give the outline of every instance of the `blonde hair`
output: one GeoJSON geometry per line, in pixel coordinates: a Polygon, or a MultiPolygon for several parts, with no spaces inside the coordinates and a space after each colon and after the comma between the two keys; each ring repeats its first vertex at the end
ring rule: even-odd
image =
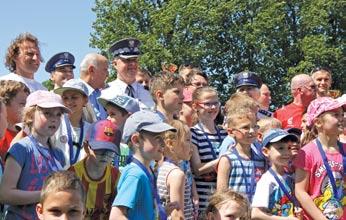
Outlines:
{"type": "Polygon", "coordinates": [[[43,206],[45,200],[49,195],[49,194],[63,191],[72,190],[76,191],[80,194],[82,201],[80,201],[84,204],[85,204],[86,198],[85,191],[82,184],[80,180],[73,172],[69,171],[58,171],[49,175],[45,180],[41,191],[40,198],[40,202],[43,206]]]}
{"type": "Polygon", "coordinates": [[[259,126],[259,130],[257,131],[263,134],[271,129],[276,128],[282,128],[282,123],[278,119],[271,117],[267,117],[260,119],[257,123],[259,126]]]}
{"type": "Polygon", "coordinates": [[[25,107],[23,111],[23,120],[22,120],[24,124],[24,126],[27,126],[30,130],[30,132],[33,126],[34,118],[35,111],[37,110],[37,106],[28,106],[30,107],[25,107]]]}
{"type": "Polygon", "coordinates": [[[165,140],[166,146],[164,149],[164,153],[163,151],[164,156],[167,156],[173,159],[180,159],[175,157],[174,151],[173,153],[171,149],[172,148],[180,147],[181,145],[180,143],[185,140],[186,135],[188,135],[190,131],[189,127],[183,122],[179,120],[173,119],[175,120],[170,121],[169,124],[176,129],[176,132],[170,131],[165,132],[164,138],[165,140]],[[174,144],[169,144],[169,143],[173,143],[174,144]],[[169,146],[169,145],[173,145],[174,146],[169,146]]]}
{"type": "Polygon", "coordinates": [[[192,95],[193,102],[200,101],[201,101],[201,96],[202,98],[203,94],[208,93],[214,93],[217,97],[218,95],[218,93],[214,88],[207,86],[206,87],[202,87],[195,89],[192,95]]]}
{"type": "Polygon", "coordinates": [[[249,203],[246,197],[241,194],[230,189],[226,189],[226,190],[217,191],[209,198],[209,202],[205,212],[206,217],[211,211],[211,213],[216,214],[220,208],[223,204],[229,201],[234,201],[242,207],[244,208],[244,212],[242,214],[240,218],[240,220],[249,220],[250,218],[250,212],[249,203]]]}
{"type": "Polygon", "coordinates": [[[233,128],[238,125],[239,121],[239,120],[248,119],[250,120],[256,117],[250,110],[246,110],[248,111],[241,111],[236,113],[230,114],[227,117],[227,124],[228,128],[233,128]]]}
{"type": "Polygon", "coordinates": [[[247,111],[251,110],[252,111],[258,108],[260,106],[259,105],[254,99],[247,95],[242,93],[233,93],[228,100],[225,105],[225,115],[232,114],[241,111],[247,111]],[[248,110],[243,110],[246,109],[248,110]]]}

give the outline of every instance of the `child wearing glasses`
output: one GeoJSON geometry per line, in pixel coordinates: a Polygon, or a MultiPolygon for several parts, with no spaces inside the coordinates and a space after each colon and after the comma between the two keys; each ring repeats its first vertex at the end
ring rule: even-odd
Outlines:
{"type": "Polygon", "coordinates": [[[95,220],[102,219],[108,219],[111,211],[111,205],[116,195],[116,187],[120,175],[119,170],[111,165],[113,159],[119,152],[119,147],[121,139],[121,132],[117,126],[109,120],[103,120],[95,122],[91,125],[87,133],[83,146],[87,156],[82,160],[81,160],[68,169],[73,172],[78,176],[86,190],[86,212],[85,219],[95,220]]]}
{"type": "Polygon", "coordinates": [[[202,87],[196,89],[193,94],[193,107],[197,113],[199,121],[195,126],[191,128],[193,148],[192,156],[190,161],[192,170],[195,176],[195,180],[199,199],[200,211],[203,212],[207,205],[209,196],[213,193],[216,188],[216,173],[214,168],[218,161],[219,148],[223,140],[227,135],[225,130],[217,126],[214,121],[219,111],[220,105],[217,91],[210,87],[202,87]]]}
{"type": "Polygon", "coordinates": [[[256,184],[259,179],[264,172],[265,168],[265,160],[262,155],[261,155],[256,152],[257,148],[252,148],[251,146],[256,140],[259,127],[256,122],[256,115],[249,109],[247,110],[240,110],[232,114],[227,114],[227,131],[235,140],[234,146],[230,148],[228,152],[220,157],[217,172],[217,190],[222,190],[230,188],[237,192],[245,194],[250,202],[255,192],[256,184]]]}

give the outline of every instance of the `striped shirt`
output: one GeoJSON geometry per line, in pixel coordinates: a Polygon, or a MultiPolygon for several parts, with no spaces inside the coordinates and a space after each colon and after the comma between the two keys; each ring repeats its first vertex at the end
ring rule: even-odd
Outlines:
{"type": "Polygon", "coordinates": [[[120,174],[119,170],[110,164],[108,164],[103,176],[97,180],[92,179],[88,174],[86,170],[86,165],[85,163],[86,159],[83,159],[75,164],[68,169],[75,173],[82,182],[83,185],[86,192],[86,214],[84,219],[90,220],[107,219],[109,218],[112,203],[117,193],[116,188],[120,174]]]}
{"type": "Polygon", "coordinates": [[[251,159],[246,159],[239,156],[239,159],[235,151],[234,147],[233,151],[226,154],[225,155],[228,159],[231,165],[231,169],[229,177],[229,188],[233,189],[234,191],[242,193],[246,195],[250,202],[252,201],[252,198],[255,192],[257,182],[265,171],[265,161],[262,156],[255,154],[251,148],[251,159]],[[243,169],[244,166],[244,171],[243,169]]]}
{"type": "MultiPolygon", "coordinates": [[[[218,128],[218,132],[215,134],[205,133],[199,124],[198,124],[191,128],[192,139],[192,143],[197,146],[198,152],[200,157],[201,163],[206,163],[218,158],[219,152],[219,148],[223,140],[227,135],[226,131],[224,129],[218,128]]],[[[208,204],[208,199],[213,193],[216,189],[216,172],[212,172],[195,178],[196,186],[199,197],[199,210],[204,211],[208,204]]]]}
{"type": "MultiPolygon", "coordinates": [[[[164,207],[165,205],[171,202],[170,199],[170,194],[169,190],[167,186],[167,179],[169,174],[175,169],[180,169],[179,167],[172,163],[167,161],[164,161],[162,165],[159,168],[158,172],[157,185],[158,193],[160,197],[161,203],[162,203],[164,207]]],[[[189,219],[193,219],[193,206],[191,192],[192,194],[192,188],[188,181],[186,176],[185,175],[184,194],[184,219],[188,220],[189,219]]]]}

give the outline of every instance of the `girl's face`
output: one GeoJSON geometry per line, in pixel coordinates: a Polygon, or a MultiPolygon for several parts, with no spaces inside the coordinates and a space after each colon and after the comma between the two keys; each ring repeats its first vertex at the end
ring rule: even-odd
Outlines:
{"type": "Polygon", "coordinates": [[[70,109],[72,114],[77,112],[82,113],[83,107],[87,104],[88,100],[86,96],[82,95],[80,92],[73,90],[68,90],[63,93],[62,98],[64,105],[70,109]]]}
{"type": "Polygon", "coordinates": [[[185,130],[184,134],[181,138],[177,138],[180,139],[175,143],[177,143],[177,147],[176,145],[174,151],[175,152],[178,159],[182,160],[186,160],[186,161],[190,160],[190,159],[192,155],[191,136],[191,133],[188,127],[186,125],[184,129],[185,130]]]}
{"type": "Polygon", "coordinates": [[[343,125],[343,116],[344,116],[342,108],[339,108],[332,111],[329,111],[322,114],[319,118],[320,118],[322,123],[321,123],[320,127],[323,132],[327,134],[334,135],[338,135],[342,133],[344,128],[343,125]]]}
{"type": "Polygon", "coordinates": [[[220,103],[217,94],[213,92],[205,92],[205,93],[201,95],[200,99],[195,101],[194,106],[197,111],[198,114],[200,119],[215,120],[215,119],[218,114],[220,106],[220,103]]]}
{"type": "Polygon", "coordinates": [[[44,137],[49,137],[55,134],[55,133],[59,127],[61,122],[61,117],[63,113],[62,109],[58,107],[52,108],[41,108],[37,107],[37,108],[34,115],[33,130],[40,135],[44,137]]]}
{"type": "Polygon", "coordinates": [[[208,213],[208,220],[238,220],[246,215],[246,211],[245,208],[240,205],[240,204],[233,200],[229,200],[225,202],[224,202],[218,210],[217,213],[208,213]]]}
{"type": "Polygon", "coordinates": [[[7,112],[5,104],[4,105],[1,101],[0,104],[0,139],[4,136],[6,128],[7,128],[7,112]]]}

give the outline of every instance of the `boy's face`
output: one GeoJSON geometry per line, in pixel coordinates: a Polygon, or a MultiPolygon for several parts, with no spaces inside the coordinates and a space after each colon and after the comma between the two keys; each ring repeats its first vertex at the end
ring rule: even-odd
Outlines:
{"type": "Polygon", "coordinates": [[[83,95],[79,92],[74,90],[66,90],[62,95],[63,104],[71,110],[71,114],[78,112],[82,113],[83,107],[87,104],[88,100],[87,97],[83,95]]]}
{"type": "Polygon", "coordinates": [[[269,148],[263,147],[263,154],[270,160],[272,164],[279,166],[288,166],[290,161],[292,157],[292,153],[289,144],[286,142],[282,142],[278,141],[280,142],[272,143],[269,148]]]}
{"type": "Polygon", "coordinates": [[[75,190],[67,190],[65,191],[53,192],[48,195],[43,203],[44,204],[38,203],[36,207],[36,212],[40,220],[67,220],[65,219],[72,220],[80,220],[84,219],[84,215],[85,209],[81,196],[79,192],[75,190]]]}
{"type": "Polygon", "coordinates": [[[259,127],[256,123],[256,118],[255,116],[251,117],[248,116],[241,119],[236,120],[236,126],[233,126],[235,127],[229,129],[229,131],[234,137],[237,142],[241,144],[249,145],[255,141],[257,136],[257,132],[259,128],[259,127]]]}
{"type": "Polygon", "coordinates": [[[127,114],[123,115],[122,111],[121,111],[116,107],[112,105],[108,105],[107,104],[106,109],[108,115],[108,119],[110,120],[117,125],[117,126],[122,128],[125,123],[126,120],[129,116],[129,114],[127,114]]]}
{"type": "Polygon", "coordinates": [[[93,152],[95,156],[96,164],[102,165],[106,165],[105,166],[113,160],[115,156],[115,152],[108,150],[93,150],[93,152]]]}
{"type": "Polygon", "coordinates": [[[164,147],[165,147],[164,136],[164,132],[160,133],[153,133],[145,131],[140,133],[140,137],[141,137],[139,141],[140,149],[142,156],[147,160],[158,160],[162,159],[164,147]]]}
{"type": "Polygon", "coordinates": [[[293,156],[297,155],[300,148],[300,143],[298,142],[294,142],[296,141],[289,140],[287,143],[291,151],[292,156],[293,156]]]}
{"type": "Polygon", "coordinates": [[[173,113],[179,112],[182,108],[184,96],[183,95],[183,85],[175,85],[174,87],[169,89],[164,92],[162,96],[163,102],[163,108],[167,111],[173,113]]]}
{"type": "Polygon", "coordinates": [[[7,119],[9,123],[13,125],[22,121],[22,115],[23,109],[26,103],[26,99],[28,95],[27,93],[26,93],[22,90],[20,90],[14,98],[10,101],[6,107],[7,111],[7,119]]]}
{"type": "Polygon", "coordinates": [[[227,200],[229,201],[224,202],[221,206],[217,211],[216,213],[208,213],[208,220],[236,220],[240,218],[245,216],[246,210],[246,208],[241,206],[237,201],[231,200],[227,200]]]}

